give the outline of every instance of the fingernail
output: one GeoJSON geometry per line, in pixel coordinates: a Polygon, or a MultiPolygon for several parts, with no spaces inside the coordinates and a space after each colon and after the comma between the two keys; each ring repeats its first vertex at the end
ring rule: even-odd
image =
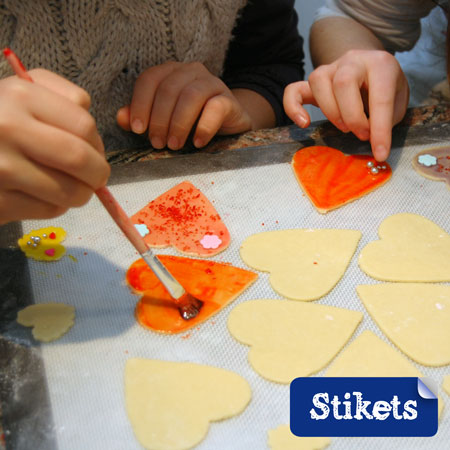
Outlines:
{"type": "Polygon", "coordinates": [[[196,148],[200,148],[204,146],[203,140],[202,140],[198,138],[197,138],[195,139],[194,140],[194,145],[196,148]]]}
{"type": "Polygon", "coordinates": [[[179,143],[178,139],[174,136],[170,136],[168,142],[168,147],[174,150],[178,149],[179,147],[179,143]]]}
{"type": "Polygon", "coordinates": [[[349,129],[344,123],[342,120],[338,120],[336,124],[337,126],[342,132],[346,133],[350,130],[349,129]]]}
{"type": "Polygon", "coordinates": [[[138,133],[136,134],[141,134],[145,131],[143,123],[140,119],[133,119],[131,127],[133,132],[138,133]]]}
{"type": "Polygon", "coordinates": [[[308,121],[307,120],[303,115],[299,113],[299,114],[296,115],[295,119],[295,123],[302,128],[305,127],[308,121]]]}
{"type": "Polygon", "coordinates": [[[162,139],[158,136],[152,136],[151,138],[151,142],[152,146],[156,149],[161,149],[164,147],[164,143],[162,139]]]}
{"type": "Polygon", "coordinates": [[[375,159],[379,162],[382,162],[386,160],[388,156],[388,151],[385,146],[381,145],[380,145],[376,147],[374,154],[375,159]]]}

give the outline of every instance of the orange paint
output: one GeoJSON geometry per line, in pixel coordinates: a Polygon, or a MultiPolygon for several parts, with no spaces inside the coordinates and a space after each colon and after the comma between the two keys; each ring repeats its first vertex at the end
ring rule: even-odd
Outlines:
{"type": "Polygon", "coordinates": [[[198,325],[209,318],[231,302],[256,280],[258,275],[252,272],[217,262],[165,255],[158,255],[160,260],[189,293],[204,302],[199,314],[194,318],[187,321],[182,318],[177,307],[164,287],[142,259],[135,261],[127,271],[126,280],[133,290],[143,294],[136,307],[135,314],[137,321],[143,326],[162,333],[176,333],[183,332],[198,325]]]}
{"type": "Polygon", "coordinates": [[[313,146],[304,148],[296,152],[292,161],[294,172],[301,186],[319,212],[323,213],[341,206],[370,192],[388,181],[392,174],[390,166],[386,163],[377,163],[373,157],[368,155],[346,155],[340,151],[329,147],[319,146],[313,146]],[[385,165],[386,169],[380,169],[378,174],[373,175],[367,165],[370,160],[375,165],[385,165]]]}
{"type": "Polygon", "coordinates": [[[143,238],[149,246],[162,248],[172,246],[184,254],[198,256],[212,256],[224,250],[230,244],[230,234],[218,213],[203,193],[190,183],[186,181],[174,187],[151,202],[130,218],[134,224],[145,224],[150,232],[143,238]],[[215,235],[222,242],[215,248],[205,248],[201,242],[205,235],[215,235]]]}

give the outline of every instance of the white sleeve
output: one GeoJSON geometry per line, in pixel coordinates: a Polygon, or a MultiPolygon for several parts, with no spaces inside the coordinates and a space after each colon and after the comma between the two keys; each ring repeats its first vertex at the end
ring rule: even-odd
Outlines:
{"type": "Polygon", "coordinates": [[[420,0],[326,0],[325,5],[317,10],[315,15],[314,22],[327,17],[347,17],[357,21],[371,30],[383,44],[386,50],[393,52],[398,51],[405,51],[411,49],[419,38],[421,30],[420,25],[420,19],[428,15],[431,10],[436,6],[433,2],[420,0]]]}

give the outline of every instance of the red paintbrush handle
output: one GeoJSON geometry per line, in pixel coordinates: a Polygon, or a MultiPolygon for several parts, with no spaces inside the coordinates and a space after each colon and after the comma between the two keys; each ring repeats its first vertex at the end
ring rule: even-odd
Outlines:
{"type": "Polygon", "coordinates": [[[106,186],[99,189],[95,192],[97,196],[108,212],[131,243],[140,254],[145,253],[148,249],[147,245],[142,237],[133,224],[128,216],[115,199],[107,187],[106,186]]]}

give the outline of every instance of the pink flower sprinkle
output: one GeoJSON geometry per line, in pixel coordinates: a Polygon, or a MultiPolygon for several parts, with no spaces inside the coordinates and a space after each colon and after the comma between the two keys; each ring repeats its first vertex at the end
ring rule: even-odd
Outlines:
{"type": "Polygon", "coordinates": [[[45,252],[44,253],[49,256],[53,257],[55,254],[55,249],[53,248],[52,248],[45,250],[45,252]]]}
{"type": "Polygon", "coordinates": [[[215,249],[219,247],[221,245],[222,241],[217,235],[212,235],[206,234],[200,241],[201,245],[206,249],[215,249]]]}

